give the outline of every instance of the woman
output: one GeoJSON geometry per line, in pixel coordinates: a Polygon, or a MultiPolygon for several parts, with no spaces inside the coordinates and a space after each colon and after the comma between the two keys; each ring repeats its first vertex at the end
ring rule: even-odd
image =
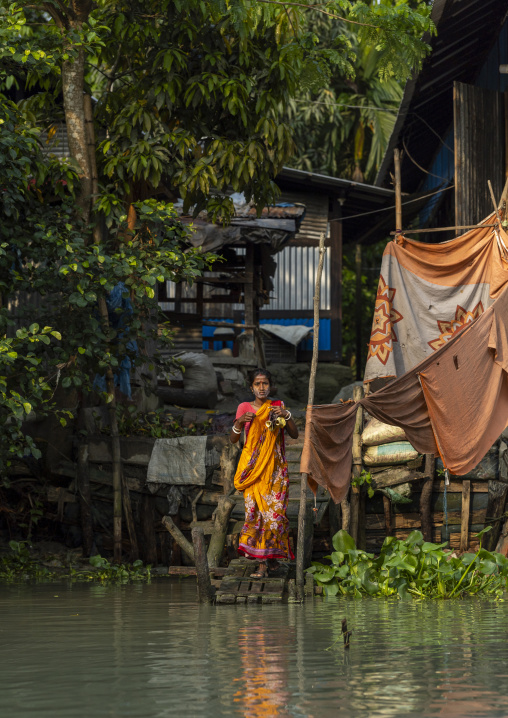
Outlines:
{"type": "Polygon", "coordinates": [[[254,578],[267,577],[268,569],[275,570],[279,565],[277,559],[293,558],[289,543],[288,529],[289,523],[286,515],[289,478],[284,443],[284,429],[293,438],[298,438],[298,431],[289,411],[285,409],[283,401],[270,401],[271,373],[264,369],[256,369],[249,375],[251,392],[255,395],[253,402],[244,402],[239,405],[230,435],[231,443],[238,443],[243,427],[246,439],[234,480],[236,490],[244,491],[246,516],[239,543],[239,551],[249,557],[260,561],[258,571],[250,575],[254,578]]]}

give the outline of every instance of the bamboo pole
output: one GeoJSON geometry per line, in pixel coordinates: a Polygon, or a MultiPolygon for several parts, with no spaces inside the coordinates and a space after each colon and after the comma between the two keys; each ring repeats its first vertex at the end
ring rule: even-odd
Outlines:
{"type": "Polygon", "coordinates": [[[501,224],[501,219],[499,210],[495,198],[491,182],[492,181],[488,180],[488,185],[494,210],[500,227],[501,224]]]}
{"type": "Polygon", "coordinates": [[[394,177],[395,191],[395,235],[402,233],[402,202],[401,179],[400,151],[397,147],[394,151],[394,165],[395,173],[394,177]]]}
{"type": "Polygon", "coordinates": [[[469,535],[470,507],[471,485],[471,480],[463,480],[462,487],[461,519],[460,547],[460,551],[467,551],[469,547],[469,535]]]}
{"type": "Polygon", "coordinates": [[[402,230],[401,232],[397,231],[390,232],[391,236],[397,235],[401,233],[404,234],[414,234],[427,233],[447,231],[451,231],[473,229],[487,227],[496,227],[496,224],[476,224],[474,225],[470,225],[452,226],[436,228],[410,229],[402,230]]]}
{"type": "MultiPolygon", "coordinates": [[[[360,476],[362,469],[361,435],[363,430],[363,407],[359,405],[357,411],[353,435],[352,458],[352,480],[360,476]]],[[[361,509],[361,487],[352,485],[351,490],[350,508],[351,513],[350,518],[350,534],[359,548],[360,538],[362,531],[361,523],[363,519],[361,509]]],[[[363,397],[363,388],[361,387],[354,387],[353,400],[358,403],[363,397]]]]}
{"type": "MultiPolygon", "coordinates": [[[[309,408],[314,402],[315,384],[315,380],[317,368],[319,339],[319,318],[320,300],[321,280],[325,254],[326,253],[325,242],[325,236],[322,232],[319,242],[319,260],[316,278],[313,303],[314,311],[313,344],[313,350],[309,382],[308,401],[309,408]]],[[[297,547],[296,568],[296,581],[297,595],[299,600],[303,601],[304,595],[304,569],[305,527],[307,496],[307,474],[301,473],[300,498],[298,525],[297,547]]],[[[306,422],[305,433],[309,432],[309,423],[306,422]]]]}

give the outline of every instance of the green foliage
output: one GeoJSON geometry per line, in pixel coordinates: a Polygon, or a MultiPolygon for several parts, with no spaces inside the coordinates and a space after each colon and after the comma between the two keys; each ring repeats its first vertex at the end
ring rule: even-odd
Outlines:
{"type": "MultiPolygon", "coordinates": [[[[120,436],[132,436],[139,435],[154,438],[170,438],[195,435],[203,435],[209,432],[211,428],[212,419],[202,423],[192,423],[184,427],[177,418],[163,409],[145,413],[136,412],[136,408],[132,405],[127,407],[121,405],[117,406],[118,428],[120,436]]],[[[100,427],[100,418],[97,417],[98,432],[109,433],[109,427],[100,427]]]]}
{"type": "Polygon", "coordinates": [[[51,406],[52,389],[50,383],[50,378],[44,368],[42,358],[48,347],[55,346],[60,337],[59,333],[48,326],[41,329],[35,322],[27,329],[18,329],[14,338],[0,337],[0,422],[2,429],[0,436],[0,477],[15,458],[21,458],[26,455],[31,455],[35,458],[40,458],[41,454],[31,437],[23,435],[22,427],[27,418],[34,410],[40,413],[49,410],[51,406]]]}
{"type": "Polygon", "coordinates": [[[356,487],[367,486],[367,494],[370,499],[374,496],[375,490],[372,484],[372,476],[370,472],[362,470],[359,476],[353,478],[351,484],[352,486],[356,487]]]}
{"type": "Polygon", "coordinates": [[[24,541],[9,541],[10,554],[0,556],[0,581],[9,582],[24,580],[55,580],[70,579],[74,581],[97,582],[103,584],[141,582],[151,582],[151,565],[144,566],[140,559],[131,564],[113,564],[99,555],[90,557],[89,563],[91,568],[78,569],[71,566],[58,571],[52,571],[38,561],[31,555],[29,542],[24,541]]]}
{"type": "Polygon", "coordinates": [[[428,30],[429,5],[422,3],[413,8],[406,0],[399,2],[383,0],[383,2],[357,3],[342,3],[344,9],[352,11],[350,17],[378,26],[381,21],[384,30],[356,26],[316,12],[309,19],[309,24],[318,39],[317,48],[333,48],[347,44],[349,62],[347,71],[332,74],[326,85],[310,90],[303,86],[287,107],[288,120],[293,126],[296,149],[291,165],[298,168],[348,178],[363,176],[372,183],[383,156],[392,131],[402,94],[400,82],[406,80],[412,69],[418,68],[425,49],[421,39],[424,28],[428,30]],[[399,35],[401,18],[404,24],[410,17],[415,19],[411,32],[403,31],[403,36],[399,35]]]}
{"type": "MultiPolygon", "coordinates": [[[[91,7],[79,1],[85,20],[76,23],[64,8],[38,2],[23,11],[3,0],[0,27],[6,46],[0,58],[0,83],[2,79],[2,58],[11,64],[3,69],[4,80],[43,89],[26,104],[48,125],[58,119],[58,105],[51,100],[60,93],[59,73],[63,62],[73,62],[83,50],[85,54],[87,87],[96,99],[95,120],[108,133],[98,152],[102,191],[125,199],[144,189],[177,188],[185,200],[186,207],[207,208],[213,216],[229,217],[233,208],[225,195],[227,187],[239,190],[259,205],[272,201],[277,193],[273,178],[295,150],[295,121],[284,113],[292,99],[309,90],[326,92],[336,78],[353,78],[360,46],[375,54],[375,62],[365,58],[367,81],[374,76],[386,79],[385,88],[373,90],[382,97],[392,93],[391,78],[402,78],[419,66],[429,47],[421,40],[423,32],[433,30],[425,2],[413,9],[404,3],[334,0],[311,7],[245,0],[147,0],[133,2],[102,0],[91,7]],[[63,15],[64,33],[57,27],[63,15]]],[[[387,131],[383,118],[367,115],[362,122],[376,124],[376,136],[387,131]]]]}
{"type": "Polygon", "coordinates": [[[409,595],[421,599],[427,598],[438,599],[476,595],[501,598],[507,589],[508,575],[508,559],[499,553],[486,551],[481,545],[481,536],[492,528],[488,526],[476,536],[480,538],[480,545],[477,553],[466,553],[459,557],[449,550],[445,550],[446,543],[440,544],[425,542],[420,531],[413,531],[405,541],[398,540],[393,537],[386,537],[379,556],[357,549],[351,536],[342,529],[333,538],[334,553],[327,557],[331,561],[330,565],[314,562],[309,571],[318,585],[322,586],[327,596],[343,595],[359,597],[363,595],[376,596],[394,596],[403,597],[409,595]]]}

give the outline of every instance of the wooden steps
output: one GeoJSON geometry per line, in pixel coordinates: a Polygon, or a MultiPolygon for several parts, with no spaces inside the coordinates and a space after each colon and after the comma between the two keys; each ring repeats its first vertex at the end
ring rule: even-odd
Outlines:
{"type": "Polygon", "coordinates": [[[253,579],[249,575],[254,572],[257,565],[256,562],[243,558],[239,558],[231,561],[224,577],[223,577],[216,595],[216,604],[257,603],[269,604],[282,602],[283,596],[286,589],[289,568],[288,564],[282,564],[276,573],[266,578],[253,579]]]}

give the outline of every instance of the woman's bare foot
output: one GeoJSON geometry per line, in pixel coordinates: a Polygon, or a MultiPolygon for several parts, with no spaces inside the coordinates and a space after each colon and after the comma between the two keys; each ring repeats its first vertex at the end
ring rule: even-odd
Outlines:
{"type": "Polygon", "coordinates": [[[260,562],[259,566],[257,571],[251,574],[250,575],[251,578],[263,578],[267,577],[268,569],[267,571],[267,566],[266,562],[260,562]]]}

